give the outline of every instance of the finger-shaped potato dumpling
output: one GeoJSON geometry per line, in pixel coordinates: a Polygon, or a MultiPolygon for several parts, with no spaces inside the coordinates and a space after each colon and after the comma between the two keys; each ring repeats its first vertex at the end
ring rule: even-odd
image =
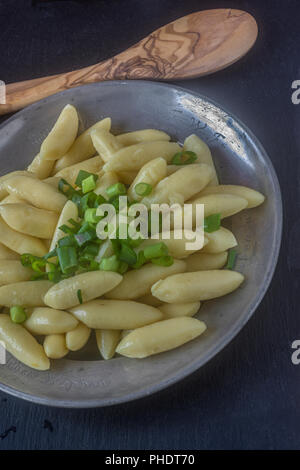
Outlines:
{"type": "Polygon", "coordinates": [[[57,213],[34,207],[24,203],[11,203],[11,204],[0,205],[0,213],[5,222],[13,229],[19,232],[39,238],[48,239],[52,237],[58,220],[58,216],[57,213]]]}
{"type": "Polygon", "coordinates": [[[47,251],[45,246],[43,242],[37,238],[21,233],[16,231],[10,227],[0,218],[0,226],[1,242],[6,246],[12,250],[20,254],[26,253],[30,253],[39,256],[44,256],[47,251]]]}
{"type": "Polygon", "coordinates": [[[76,351],[82,349],[88,341],[91,333],[91,329],[81,322],[78,322],[78,326],[74,329],[73,330],[66,333],[66,342],[67,348],[71,351],[76,351]]]}
{"type": "Polygon", "coordinates": [[[15,176],[28,176],[34,178],[36,178],[36,175],[28,171],[22,171],[24,170],[20,171],[14,171],[6,174],[2,176],[0,176],[0,200],[1,200],[8,195],[8,192],[6,188],[6,181],[15,176]]]}
{"type": "Polygon", "coordinates": [[[156,308],[136,302],[127,300],[112,300],[98,299],[75,307],[70,310],[76,318],[86,324],[88,327],[96,329],[112,329],[117,330],[132,329],[161,320],[163,318],[163,314],[156,308]]]}
{"type": "Polygon", "coordinates": [[[7,196],[3,198],[0,202],[0,205],[9,204],[22,203],[26,203],[25,201],[17,197],[16,195],[12,194],[8,194],[7,196]]]}
{"type": "Polygon", "coordinates": [[[157,280],[165,278],[172,274],[184,272],[186,266],[184,261],[174,260],[174,263],[170,266],[160,266],[152,264],[146,264],[139,269],[131,270],[124,274],[122,282],[104,296],[107,298],[114,299],[137,299],[151,291],[151,287],[157,280]]]}
{"type": "Polygon", "coordinates": [[[194,207],[198,204],[204,204],[204,216],[206,217],[213,214],[220,213],[222,218],[228,217],[233,215],[239,212],[247,207],[248,203],[246,199],[239,196],[227,194],[211,194],[199,197],[190,201],[193,207],[193,223],[196,224],[195,215],[195,211],[194,207]]]}
{"type": "Polygon", "coordinates": [[[69,351],[66,345],[65,335],[63,334],[52,334],[45,337],[43,345],[44,349],[45,352],[47,357],[53,359],[60,359],[67,355],[69,351]]]}
{"type": "Polygon", "coordinates": [[[184,150],[195,152],[198,158],[197,161],[200,163],[204,163],[210,166],[213,170],[214,175],[209,184],[214,185],[218,185],[218,179],[211,153],[211,152],[207,144],[197,136],[194,133],[185,139],[184,144],[184,150]]]}
{"type": "Polygon", "coordinates": [[[151,160],[158,157],[162,157],[168,161],[170,161],[174,155],[181,150],[180,146],[175,143],[164,141],[156,141],[154,142],[143,142],[123,148],[116,152],[103,167],[104,171],[116,171],[139,170],[144,165],[151,160]]]}
{"type": "Polygon", "coordinates": [[[137,301],[143,304],[145,304],[155,307],[161,306],[160,305],[163,303],[156,298],[150,293],[149,293],[137,299],[137,301]]]}
{"type": "Polygon", "coordinates": [[[229,230],[221,226],[219,229],[213,232],[209,233],[205,232],[205,236],[208,242],[202,249],[201,253],[218,253],[223,252],[237,245],[237,241],[233,233],[229,230]]]}
{"type": "Polygon", "coordinates": [[[140,183],[146,183],[150,185],[154,188],[159,181],[166,177],[166,170],[167,164],[165,159],[159,157],[152,160],[144,165],[139,171],[131,185],[128,191],[128,196],[129,200],[133,200],[140,201],[143,197],[135,192],[135,186],[140,183]]]}
{"type": "Polygon", "coordinates": [[[152,294],[163,302],[172,303],[177,303],[192,302],[216,298],[227,294],[237,289],[244,280],[244,276],[238,272],[227,270],[208,270],[210,271],[188,272],[189,273],[176,274],[155,283],[152,288],[152,294]]]}
{"type": "Polygon", "coordinates": [[[0,314],[0,340],[4,342],[6,350],[21,362],[30,367],[39,370],[48,370],[50,367],[50,363],[45,353],[43,348],[29,332],[24,327],[19,324],[13,323],[8,315],[4,314],[0,314]]]}
{"type": "Polygon", "coordinates": [[[199,191],[199,188],[204,188],[212,178],[213,174],[212,168],[205,164],[191,164],[179,169],[178,171],[160,181],[149,196],[147,196],[143,199],[143,203],[150,207],[151,204],[157,204],[164,203],[171,204],[175,203],[182,204],[199,191]]]}
{"type": "Polygon", "coordinates": [[[103,165],[103,161],[99,155],[96,156],[89,159],[70,166],[63,169],[56,173],[55,176],[59,178],[64,178],[69,184],[74,185],[77,177],[80,170],[86,171],[90,173],[97,174],[101,171],[103,165]]]}
{"type": "Polygon", "coordinates": [[[238,185],[220,185],[216,186],[209,186],[203,189],[201,193],[197,194],[197,197],[204,196],[212,194],[231,194],[246,199],[248,203],[247,208],[253,208],[258,206],[263,203],[265,199],[264,195],[257,191],[247,187],[238,185]]]}
{"type": "Polygon", "coordinates": [[[107,198],[107,196],[106,189],[113,184],[117,183],[119,181],[118,179],[118,175],[114,172],[109,171],[107,172],[106,172],[102,175],[100,177],[97,181],[95,190],[94,191],[97,195],[101,195],[105,198],[107,198]]]}
{"type": "Polygon", "coordinates": [[[85,302],[101,296],[113,288],[122,281],[122,276],[118,273],[107,271],[91,271],[74,276],[63,280],[52,286],[46,294],[44,298],[45,304],[53,308],[62,310],[71,308],[79,303],[78,291],[81,291],[82,300],[85,302]]]}
{"type": "Polygon", "coordinates": [[[96,154],[96,151],[91,138],[91,132],[96,129],[103,128],[109,131],[111,126],[111,118],[105,118],[92,126],[82,133],[75,141],[71,147],[65,155],[56,162],[53,173],[56,173],[61,170],[65,168],[83,161],[91,157],[96,154]]]}
{"type": "Polygon", "coordinates": [[[0,260],[18,260],[20,259],[20,255],[16,252],[11,250],[1,243],[0,244],[0,260]]]}
{"type": "Polygon", "coordinates": [[[137,171],[121,171],[117,173],[119,181],[127,185],[131,185],[137,175],[137,171]]]}
{"type": "Polygon", "coordinates": [[[102,128],[103,129],[93,130],[91,133],[91,138],[94,146],[97,151],[101,156],[104,162],[107,162],[112,155],[123,147],[122,145],[113,134],[112,135],[109,131],[102,128]]]}
{"type": "Polygon", "coordinates": [[[55,247],[57,243],[60,239],[66,235],[63,231],[61,231],[59,227],[63,225],[67,225],[68,226],[70,225],[68,221],[71,219],[77,221],[78,217],[78,209],[76,204],[70,200],[68,200],[64,206],[58,220],[52,239],[49,252],[50,251],[52,251],[55,247]]]}
{"type": "Polygon", "coordinates": [[[98,348],[102,356],[106,360],[111,359],[115,355],[115,351],[118,344],[120,340],[121,334],[121,330],[96,330],[96,339],[98,348]]]}
{"type": "Polygon", "coordinates": [[[44,179],[50,176],[54,165],[54,160],[50,160],[42,159],[39,153],[34,158],[30,165],[28,167],[28,171],[32,172],[34,174],[40,179],[44,179]]]}
{"type": "Polygon", "coordinates": [[[23,266],[19,260],[0,260],[0,286],[13,283],[30,280],[33,274],[33,270],[29,268],[23,266]]]}
{"type": "Polygon", "coordinates": [[[40,149],[40,158],[43,160],[57,160],[63,156],[69,150],[77,135],[78,129],[78,117],[77,112],[74,106],[68,104],[64,107],[55,124],[48,135],[43,142],[40,149]]]}
{"type": "Polygon", "coordinates": [[[186,271],[191,272],[203,270],[218,269],[222,268],[226,263],[228,256],[227,250],[219,253],[195,253],[189,256],[185,259],[186,265],[186,271]]]}
{"type": "Polygon", "coordinates": [[[207,242],[206,234],[202,238],[199,234],[199,242],[195,244],[196,238],[195,232],[186,230],[177,229],[169,232],[169,238],[165,239],[163,237],[164,232],[159,234],[159,239],[157,240],[149,238],[142,242],[136,251],[140,251],[149,246],[159,242],[163,242],[167,246],[169,254],[175,258],[180,259],[185,258],[192,253],[201,249],[207,242]],[[194,244],[192,247],[188,244],[194,244]],[[181,237],[176,239],[176,236],[181,237]]]}
{"type": "Polygon", "coordinates": [[[45,306],[44,299],[43,301],[44,296],[53,284],[49,281],[45,280],[39,280],[37,281],[27,281],[9,284],[0,287],[0,305],[10,307],[16,305],[21,305],[27,307],[34,307],[45,306]]]}
{"type": "Polygon", "coordinates": [[[153,129],[144,129],[140,130],[121,134],[117,136],[117,140],[124,146],[134,145],[140,142],[153,141],[170,141],[170,136],[164,132],[159,130],[153,129]]]}
{"type": "Polygon", "coordinates": [[[26,176],[14,176],[7,180],[4,184],[7,190],[10,194],[14,194],[22,199],[39,208],[56,212],[60,212],[62,209],[67,199],[64,195],[51,185],[43,181],[26,176]]]}
{"type": "Polygon", "coordinates": [[[60,334],[65,333],[72,330],[78,326],[78,322],[71,314],[64,311],[53,309],[46,307],[39,307],[34,309],[33,309],[24,324],[27,330],[34,334],[41,335],[60,334]]]}
{"type": "Polygon", "coordinates": [[[206,329],[205,323],[194,318],[186,317],[179,317],[165,320],[134,330],[123,338],[117,347],[116,352],[124,356],[134,358],[144,358],[154,354],[160,353],[178,347],[191,340],[201,335],[206,329]]]}
{"type": "Polygon", "coordinates": [[[182,303],[172,303],[174,304],[166,303],[164,304],[159,306],[159,310],[164,314],[165,318],[172,318],[186,316],[192,316],[196,314],[199,310],[201,303],[198,301],[194,302],[182,303]]]}

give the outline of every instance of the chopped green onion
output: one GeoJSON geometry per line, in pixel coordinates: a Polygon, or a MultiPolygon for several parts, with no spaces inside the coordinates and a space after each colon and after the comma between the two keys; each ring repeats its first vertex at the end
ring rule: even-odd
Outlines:
{"type": "Polygon", "coordinates": [[[80,170],[78,174],[75,182],[76,186],[81,187],[84,180],[91,176],[92,176],[95,182],[97,181],[99,175],[93,174],[84,170],[80,170]]]}
{"type": "Polygon", "coordinates": [[[49,272],[48,273],[48,280],[54,283],[56,283],[60,281],[62,277],[60,271],[56,270],[57,271],[49,272]]]}
{"type": "Polygon", "coordinates": [[[113,248],[113,250],[115,254],[119,254],[119,253],[121,249],[121,244],[119,240],[117,239],[110,239],[111,244],[113,248]]]}
{"type": "Polygon", "coordinates": [[[65,196],[69,198],[69,199],[78,194],[76,190],[64,179],[60,179],[58,184],[58,188],[60,192],[62,192],[65,196]]]}
{"type": "Polygon", "coordinates": [[[83,256],[87,257],[91,257],[91,259],[95,258],[95,256],[97,256],[99,249],[99,248],[98,244],[94,243],[90,243],[83,249],[82,254],[83,256]]]}
{"type": "Polygon", "coordinates": [[[76,221],[72,218],[68,220],[69,225],[71,225],[75,228],[73,229],[79,230],[81,226],[81,223],[77,221],[76,221]]]}
{"type": "Polygon", "coordinates": [[[27,267],[31,266],[34,261],[39,261],[44,259],[37,256],[30,254],[25,253],[21,255],[21,263],[22,265],[27,267]]]}
{"type": "Polygon", "coordinates": [[[129,246],[125,243],[121,243],[121,248],[120,252],[119,257],[120,260],[125,262],[129,265],[131,266],[134,265],[137,261],[137,256],[134,250],[129,246]]]}
{"type": "Polygon", "coordinates": [[[78,246],[82,246],[87,242],[93,240],[93,237],[89,231],[87,231],[85,232],[79,233],[74,236],[75,239],[78,245],[78,246]]]}
{"type": "Polygon", "coordinates": [[[157,258],[168,255],[168,249],[165,243],[161,242],[154,244],[146,247],[144,250],[144,255],[146,259],[152,260],[152,258],[157,258]]]}
{"type": "Polygon", "coordinates": [[[48,274],[45,272],[37,272],[35,273],[31,276],[30,280],[35,281],[39,280],[43,280],[48,279],[48,274]]]}
{"type": "Polygon", "coordinates": [[[129,237],[129,235],[127,240],[130,246],[134,248],[139,246],[144,240],[144,238],[140,237],[136,239],[131,239],[133,238],[129,237]]]}
{"type": "Polygon", "coordinates": [[[68,234],[74,234],[76,232],[75,228],[69,227],[68,225],[64,224],[63,225],[59,227],[59,231],[60,230],[65,233],[68,234]]]}
{"type": "Polygon", "coordinates": [[[119,200],[119,196],[116,197],[109,200],[109,203],[113,205],[113,206],[116,210],[116,212],[119,212],[119,206],[120,202],[119,200]]]}
{"type": "Polygon", "coordinates": [[[94,190],[96,187],[96,182],[95,178],[93,174],[91,174],[91,175],[84,179],[83,178],[82,185],[82,190],[83,194],[85,194],[89,192],[94,190]]]}
{"type": "Polygon", "coordinates": [[[57,253],[59,261],[60,266],[63,273],[67,273],[67,274],[75,270],[77,266],[77,256],[76,249],[73,247],[62,246],[57,248],[57,253]]]}
{"type": "Polygon", "coordinates": [[[97,209],[95,208],[87,208],[84,214],[84,220],[85,222],[94,223],[98,223],[101,218],[102,217],[96,216],[97,209]]]}
{"type": "Polygon", "coordinates": [[[139,183],[134,186],[134,190],[136,193],[138,195],[143,197],[149,195],[152,191],[152,187],[150,184],[141,182],[142,183],[139,183]]]}
{"type": "Polygon", "coordinates": [[[113,255],[107,258],[103,258],[100,263],[100,267],[99,265],[100,270],[117,272],[119,268],[120,264],[120,263],[116,255],[113,255]]]}
{"type": "Polygon", "coordinates": [[[82,292],[80,288],[78,291],[77,289],[77,297],[80,304],[84,303],[83,302],[82,297],[82,292]]]}
{"type": "Polygon", "coordinates": [[[225,269],[233,270],[232,269],[234,268],[236,260],[237,254],[236,250],[235,249],[231,249],[228,254],[228,258],[227,263],[225,267],[225,269]]]}
{"type": "Polygon", "coordinates": [[[58,240],[58,246],[76,246],[76,242],[73,235],[69,235],[64,237],[58,240]]]}
{"type": "Polygon", "coordinates": [[[27,318],[26,312],[25,311],[23,307],[15,305],[17,306],[12,306],[10,309],[10,315],[12,322],[17,323],[23,323],[27,318]]]}
{"type": "Polygon", "coordinates": [[[118,272],[118,273],[123,274],[127,271],[129,267],[127,263],[122,261],[121,261],[119,265],[118,272]]]}
{"type": "Polygon", "coordinates": [[[99,264],[99,263],[94,260],[91,260],[89,265],[88,267],[88,271],[93,271],[98,270],[100,269],[99,264]]]}
{"type": "Polygon", "coordinates": [[[161,256],[163,257],[156,258],[152,258],[151,261],[154,264],[161,266],[171,266],[174,262],[174,260],[172,256],[161,256]]]}
{"type": "Polygon", "coordinates": [[[211,215],[204,218],[204,231],[208,232],[209,233],[216,231],[220,228],[221,222],[221,214],[219,213],[215,214],[211,214],[211,215]]]}
{"type": "Polygon", "coordinates": [[[94,207],[96,207],[96,208],[102,204],[107,203],[107,200],[101,195],[97,195],[97,196],[94,202],[94,207]]]}
{"type": "Polygon", "coordinates": [[[46,264],[46,260],[36,260],[34,261],[33,261],[31,266],[34,271],[38,273],[44,273],[44,269],[41,268],[45,268],[46,264]]]}
{"type": "Polygon", "coordinates": [[[144,255],[144,253],[145,252],[141,251],[139,253],[138,251],[137,260],[136,262],[133,266],[132,264],[132,268],[137,269],[138,269],[142,266],[147,262],[147,260],[144,255]]]}
{"type": "Polygon", "coordinates": [[[52,250],[45,255],[44,256],[43,258],[46,260],[48,260],[50,258],[57,256],[56,249],[54,249],[52,250]]]}
{"type": "Polygon", "coordinates": [[[109,197],[110,198],[114,198],[122,195],[126,195],[127,192],[126,189],[125,185],[122,183],[115,183],[107,188],[106,191],[106,192],[109,197]]]}
{"type": "Polygon", "coordinates": [[[183,150],[183,151],[176,153],[173,157],[171,161],[171,164],[176,165],[185,165],[194,163],[197,159],[197,154],[191,151],[183,150]]]}

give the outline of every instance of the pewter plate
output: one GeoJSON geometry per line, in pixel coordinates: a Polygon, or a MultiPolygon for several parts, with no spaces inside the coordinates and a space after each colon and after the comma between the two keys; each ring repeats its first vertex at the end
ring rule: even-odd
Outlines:
{"type": "Polygon", "coordinates": [[[37,372],[21,364],[8,354],[7,365],[0,365],[0,389],[15,396],[37,403],[53,406],[82,408],[104,406],[121,403],[149,395],[174,383],[199,368],[218,353],[229,341],[233,339],[255,311],[270,283],[276,264],[280,245],[282,224],[282,208],[279,184],[272,165],[265,151],[252,133],[237,119],[207,98],[175,86],[143,81],[111,81],[72,89],[47,98],[17,113],[0,126],[0,174],[26,167],[39,150],[40,144],[52,126],[64,105],[71,103],[76,106],[80,114],[82,129],[107,116],[112,118],[114,132],[121,132],[151,127],[164,130],[176,140],[183,141],[188,134],[195,133],[210,145],[221,183],[247,185],[266,194],[266,202],[258,208],[245,211],[233,217],[224,224],[234,232],[239,243],[236,269],[245,275],[246,280],[240,289],[222,298],[204,303],[197,317],[207,323],[208,329],[202,336],[175,350],[141,360],[117,357],[109,361],[99,360],[95,354],[93,341],[84,351],[58,361],[52,361],[51,371],[37,372]]]}

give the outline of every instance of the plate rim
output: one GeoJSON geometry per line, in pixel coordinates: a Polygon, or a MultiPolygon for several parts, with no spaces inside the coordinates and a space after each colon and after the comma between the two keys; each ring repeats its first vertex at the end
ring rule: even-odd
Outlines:
{"type": "Polygon", "coordinates": [[[112,84],[118,86],[123,85],[127,86],[132,84],[139,86],[144,84],[171,89],[182,93],[186,93],[195,97],[200,98],[212,104],[227,114],[235,120],[248,135],[258,149],[270,172],[273,185],[277,208],[276,215],[277,222],[275,235],[271,252],[273,256],[266,276],[266,280],[264,286],[250,306],[247,314],[240,324],[232,326],[217,345],[211,349],[208,355],[199,361],[195,360],[190,364],[181,369],[172,377],[161,381],[153,386],[148,386],[135,392],[131,392],[125,395],[120,397],[102,399],[70,400],[49,398],[20,391],[15,388],[0,382],[0,391],[29,402],[41,405],[60,408],[75,408],[79,409],[96,408],[118,405],[147,397],[181,381],[206,364],[219,353],[233,340],[249,321],[263,299],[269,287],[275,272],[279,256],[281,246],[283,222],[283,208],[281,190],[278,178],[272,162],[268,154],[259,140],[255,135],[235,114],[228,110],[213,99],[202,94],[181,86],[165,83],[147,80],[109,80],[104,82],[100,82],[84,85],[59,92],[42,99],[18,111],[0,124],[0,131],[9,123],[19,116],[28,111],[36,108],[47,102],[57,98],[57,96],[70,93],[77,89],[81,89],[89,87],[108,86],[112,84]]]}

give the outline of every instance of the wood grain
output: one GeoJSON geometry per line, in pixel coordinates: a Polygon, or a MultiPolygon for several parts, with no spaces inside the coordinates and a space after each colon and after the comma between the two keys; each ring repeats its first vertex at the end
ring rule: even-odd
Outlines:
{"type": "Polygon", "coordinates": [[[86,84],[100,81],[126,79],[176,80],[201,76],[223,69],[236,61],[246,53],[253,45],[257,36],[257,23],[251,15],[243,11],[231,9],[217,9],[198,12],[185,16],[158,29],[130,48],[112,58],[94,65],[66,73],[11,84],[6,86],[6,104],[0,105],[0,115],[15,111],[41,99],[64,90],[86,84]]]}

